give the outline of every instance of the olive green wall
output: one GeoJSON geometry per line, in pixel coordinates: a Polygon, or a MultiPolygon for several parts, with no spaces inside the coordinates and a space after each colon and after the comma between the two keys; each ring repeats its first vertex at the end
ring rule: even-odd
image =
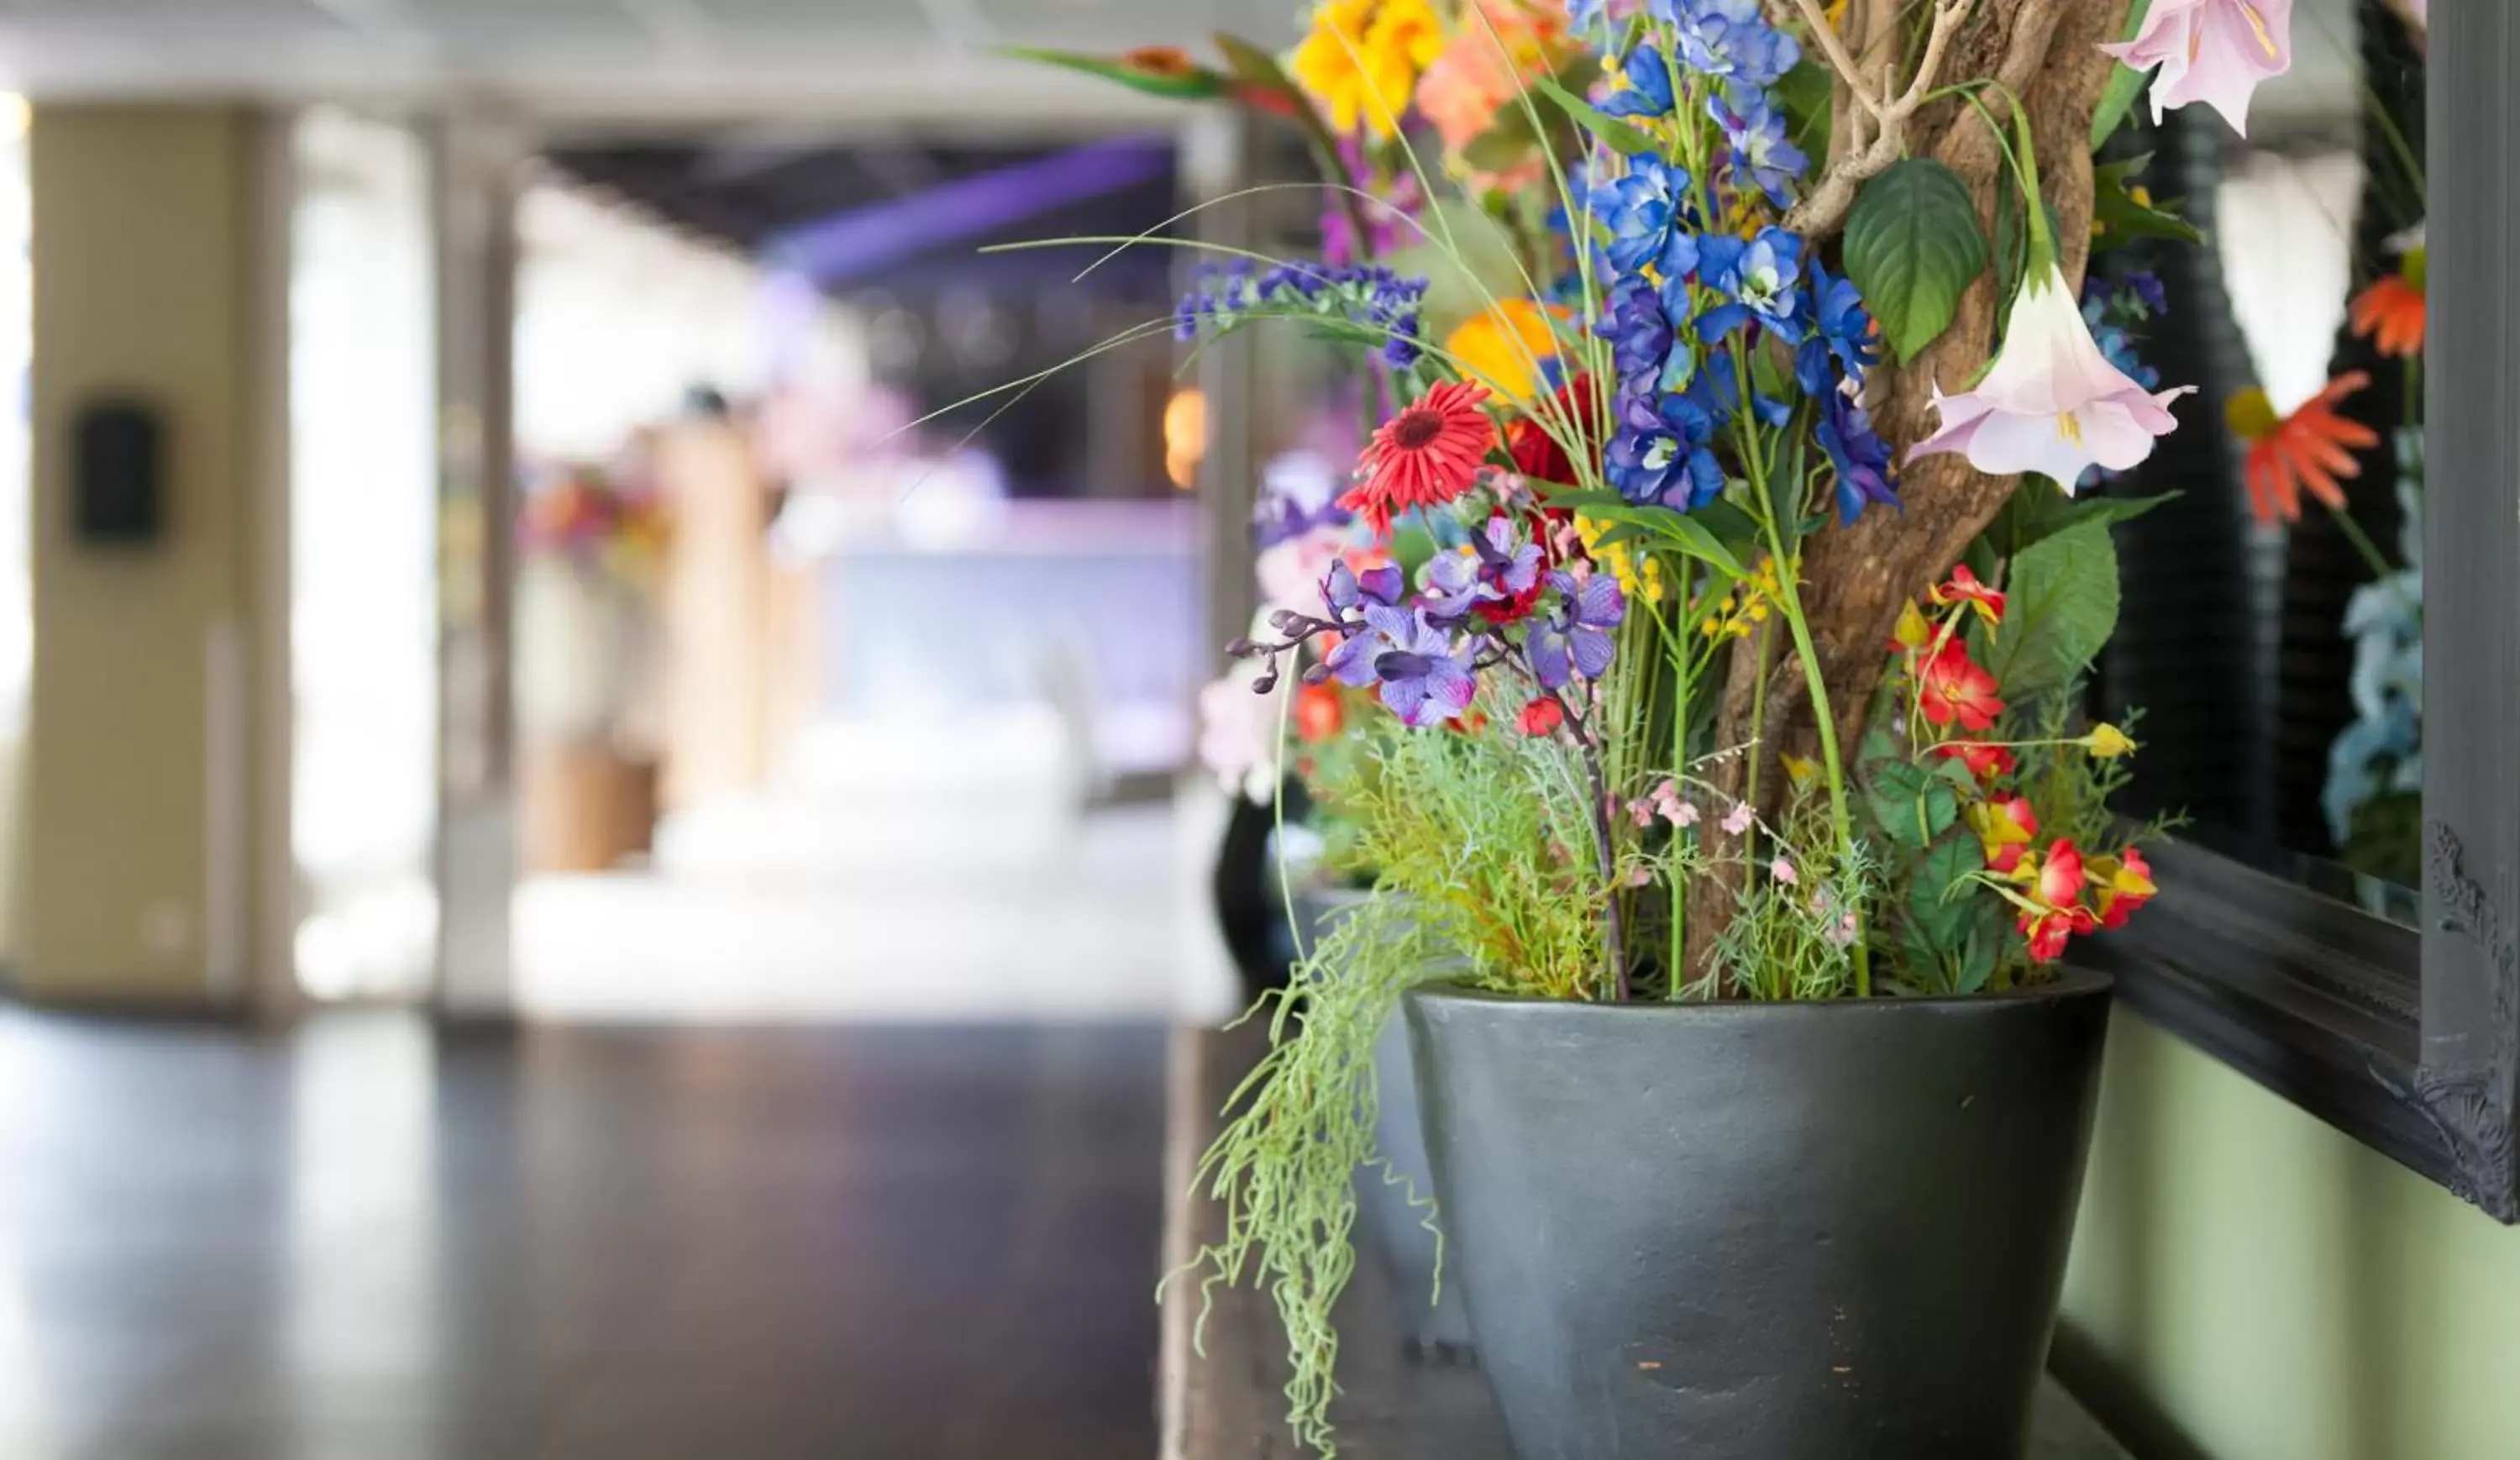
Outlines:
{"type": "Polygon", "coordinates": [[[257,186],[264,127],[251,110],[230,106],[38,105],[29,135],[33,236],[33,598],[34,649],[14,973],[27,993],[43,999],[218,1003],[242,996],[251,936],[250,824],[256,816],[250,721],[255,691],[259,486],[261,383],[266,377],[264,205],[257,186]],[[135,393],[163,407],[165,541],[148,549],[97,550],[70,541],[70,423],[80,405],[100,393],[135,393]]]}
{"type": "Polygon", "coordinates": [[[2512,1460],[2520,1455],[2520,1231],[2504,1227],[2138,1017],[2121,1012],[2112,1030],[2099,1124],[2067,1289],[2058,1363],[2070,1383],[2148,1460],[2512,1460]]]}

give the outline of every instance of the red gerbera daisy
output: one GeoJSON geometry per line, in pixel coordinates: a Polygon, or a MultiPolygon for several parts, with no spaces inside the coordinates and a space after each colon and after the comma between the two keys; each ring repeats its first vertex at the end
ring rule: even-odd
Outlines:
{"type": "Polygon", "coordinates": [[[1369,479],[1340,497],[1340,505],[1364,517],[1378,540],[1387,539],[1395,514],[1453,501],[1468,488],[1497,437],[1494,424],[1480,406],[1491,392],[1470,383],[1443,383],[1378,428],[1361,462],[1369,479]]]}
{"type": "Polygon", "coordinates": [[[2351,451],[2375,446],[2380,438],[2371,428],[2336,414],[2337,404],[2368,384],[2368,375],[2358,371],[2336,377],[2318,394],[2287,417],[2277,420],[2263,391],[2252,388],[2232,397],[2226,407],[2227,422],[2250,444],[2245,461],[2245,479],[2256,515],[2264,523],[2300,520],[2300,495],[2305,488],[2321,503],[2336,511],[2346,508],[2346,496],[2337,479],[2358,478],[2362,470],[2351,451]]]}

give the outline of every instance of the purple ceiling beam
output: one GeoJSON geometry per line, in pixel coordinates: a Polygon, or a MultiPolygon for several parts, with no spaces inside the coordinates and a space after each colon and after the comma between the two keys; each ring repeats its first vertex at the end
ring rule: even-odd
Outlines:
{"type": "Polygon", "coordinates": [[[764,251],[773,265],[800,272],[825,285],[850,280],[943,245],[973,239],[1073,203],[1132,188],[1162,176],[1172,160],[1172,143],[1161,137],[1128,137],[1095,142],[883,202],[843,211],[780,233],[769,240],[764,251]]]}

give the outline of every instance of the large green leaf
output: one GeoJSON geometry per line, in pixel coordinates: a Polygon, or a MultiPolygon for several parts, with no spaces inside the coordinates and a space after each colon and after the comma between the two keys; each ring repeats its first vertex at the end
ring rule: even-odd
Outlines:
{"type": "Polygon", "coordinates": [[[1949,326],[1964,290],[1987,267],[1988,251],[1966,185],[1946,165],[1926,159],[1899,161],[1865,184],[1845,223],[1844,265],[1892,348],[1902,360],[1912,359],[1949,326]]]}
{"type": "MultiPolygon", "coordinates": [[[[2090,145],[2095,152],[2124,121],[2149,78],[2149,71],[2133,69],[2120,63],[2116,68],[2102,94],[2090,132],[2090,145]]],[[[2127,17],[2120,35],[2120,40],[2132,40],[2139,30],[2149,9],[2150,0],[2130,0],[2127,17]]]]}
{"type": "MultiPolygon", "coordinates": [[[[2062,687],[2085,669],[2114,630],[2121,599],[2115,549],[2103,525],[2089,521],[2050,535],[2013,557],[2007,587],[2006,611],[1986,664],[2009,700],[2062,687]]],[[[2025,483],[2023,490],[2048,490],[2039,483],[2025,483]]]]}
{"type": "Polygon", "coordinates": [[[1982,578],[1993,579],[1995,561],[2008,561],[2036,543],[2071,527],[2092,523],[2106,527],[2138,518],[2180,494],[2174,491],[2143,497],[2072,497],[2042,480],[2026,479],[2018,486],[1979,540],[1987,550],[1986,560],[1971,563],[1982,578]]]}
{"type": "Polygon", "coordinates": [[[1233,79],[1219,70],[1192,63],[1171,67],[1150,66],[1143,56],[1107,57],[1094,54],[1045,48],[1008,46],[994,48],[995,54],[1081,72],[1145,94],[1180,100],[1211,100],[1230,95],[1233,79]]]}
{"type": "Polygon", "coordinates": [[[1975,897],[1989,894],[1965,881],[1985,868],[1983,853],[1978,838],[1964,831],[1942,837],[1928,848],[1910,885],[1909,911],[1922,939],[1939,952],[1957,952],[1968,931],[1975,897]]]}
{"type": "Polygon", "coordinates": [[[1958,801],[1950,784],[1910,761],[1895,761],[1880,765],[1865,787],[1866,798],[1882,833],[1896,844],[1916,851],[1924,848],[1958,818],[1958,801]]]}

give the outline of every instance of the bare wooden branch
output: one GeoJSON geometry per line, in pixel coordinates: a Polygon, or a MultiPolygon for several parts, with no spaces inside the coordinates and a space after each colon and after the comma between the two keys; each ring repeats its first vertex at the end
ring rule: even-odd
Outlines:
{"type": "Polygon", "coordinates": [[[1862,145],[1837,155],[1811,193],[1788,212],[1782,226],[1811,240],[1834,233],[1843,223],[1862,183],[1882,172],[1906,153],[1910,123],[1938,85],[1951,40],[1971,16],[1977,0],[1936,0],[1925,47],[1905,90],[1892,98],[1888,77],[1895,73],[1895,58],[1884,68],[1884,79],[1876,81],[1849,50],[1821,9],[1818,0],[1794,1],[1859,115],[1868,118],[1862,145]]]}

